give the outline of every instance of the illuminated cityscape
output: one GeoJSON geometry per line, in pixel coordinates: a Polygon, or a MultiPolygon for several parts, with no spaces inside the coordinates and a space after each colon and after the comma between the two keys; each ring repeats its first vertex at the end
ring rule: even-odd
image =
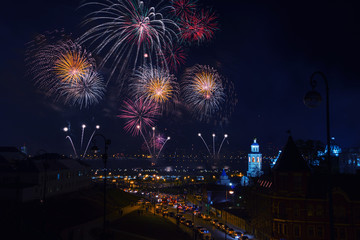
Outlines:
{"type": "Polygon", "coordinates": [[[360,101],[359,67],[360,63],[359,1],[289,1],[285,2],[229,0],[95,0],[23,1],[4,1],[1,12],[2,60],[0,66],[0,107],[2,111],[0,123],[0,213],[1,239],[128,240],[360,240],[360,195],[357,187],[360,183],[360,130],[358,105],[360,101]]]}

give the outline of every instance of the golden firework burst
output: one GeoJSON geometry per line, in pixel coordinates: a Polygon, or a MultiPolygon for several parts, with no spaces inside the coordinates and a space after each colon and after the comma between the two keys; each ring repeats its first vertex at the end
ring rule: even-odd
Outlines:
{"type": "Polygon", "coordinates": [[[87,55],[77,51],[72,50],[68,50],[68,51],[60,55],[59,59],[55,62],[54,70],[55,70],[56,75],[60,78],[62,82],[71,83],[77,83],[88,71],[92,66],[90,62],[88,60],[86,56],[87,55]]]}

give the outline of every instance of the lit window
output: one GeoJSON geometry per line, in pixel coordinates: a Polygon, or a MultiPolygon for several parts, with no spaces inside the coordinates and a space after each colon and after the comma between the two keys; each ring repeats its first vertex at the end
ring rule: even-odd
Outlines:
{"type": "Polygon", "coordinates": [[[257,157],[257,162],[259,162],[259,157],[257,157]]]}
{"type": "Polygon", "coordinates": [[[255,158],[253,156],[252,161],[253,162],[255,162],[255,158]]]}

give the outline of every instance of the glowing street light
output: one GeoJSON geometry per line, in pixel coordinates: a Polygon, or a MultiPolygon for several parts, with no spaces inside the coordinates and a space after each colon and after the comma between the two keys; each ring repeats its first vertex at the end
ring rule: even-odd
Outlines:
{"type": "Polygon", "coordinates": [[[68,132],[70,130],[66,127],[64,127],[63,130],[64,132],[68,132]]]}

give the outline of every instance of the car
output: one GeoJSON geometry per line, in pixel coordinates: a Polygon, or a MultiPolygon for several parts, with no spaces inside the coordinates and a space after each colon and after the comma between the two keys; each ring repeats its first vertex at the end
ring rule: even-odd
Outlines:
{"type": "Polygon", "coordinates": [[[234,238],[237,239],[241,239],[242,236],[243,238],[243,233],[240,231],[236,231],[235,234],[234,238]]]}
{"type": "Polygon", "coordinates": [[[218,222],[218,220],[216,219],[212,219],[210,222],[211,224],[216,225],[218,222]]]}
{"type": "Polygon", "coordinates": [[[216,227],[219,229],[224,229],[222,228],[226,225],[220,222],[216,224],[216,227]]]}
{"type": "Polygon", "coordinates": [[[186,219],[183,217],[180,218],[180,223],[185,223],[186,219]]]}
{"type": "Polygon", "coordinates": [[[194,210],[193,214],[196,215],[201,214],[199,210],[194,210]]]}
{"type": "Polygon", "coordinates": [[[207,221],[210,221],[211,220],[210,215],[206,214],[202,214],[202,218],[207,221]]]}
{"type": "Polygon", "coordinates": [[[186,220],[185,223],[186,226],[192,228],[193,226],[193,222],[190,220],[186,220]]]}
{"type": "Polygon", "coordinates": [[[231,235],[235,232],[234,229],[230,228],[228,228],[226,232],[227,234],[231,235]]]}
{"type": "Polygon", "coordinates": [[[201,228],[199,231],[202,239],[210,240],[211,239],[211,235],[210,231],[205,228],[201,228]]]}
{"type": "Polygon", "coordinates": [[[227,232],[229,228],[227,225],[223,225],[225,226],[222,226],[222,230],[227,233],[227,232]]]}

